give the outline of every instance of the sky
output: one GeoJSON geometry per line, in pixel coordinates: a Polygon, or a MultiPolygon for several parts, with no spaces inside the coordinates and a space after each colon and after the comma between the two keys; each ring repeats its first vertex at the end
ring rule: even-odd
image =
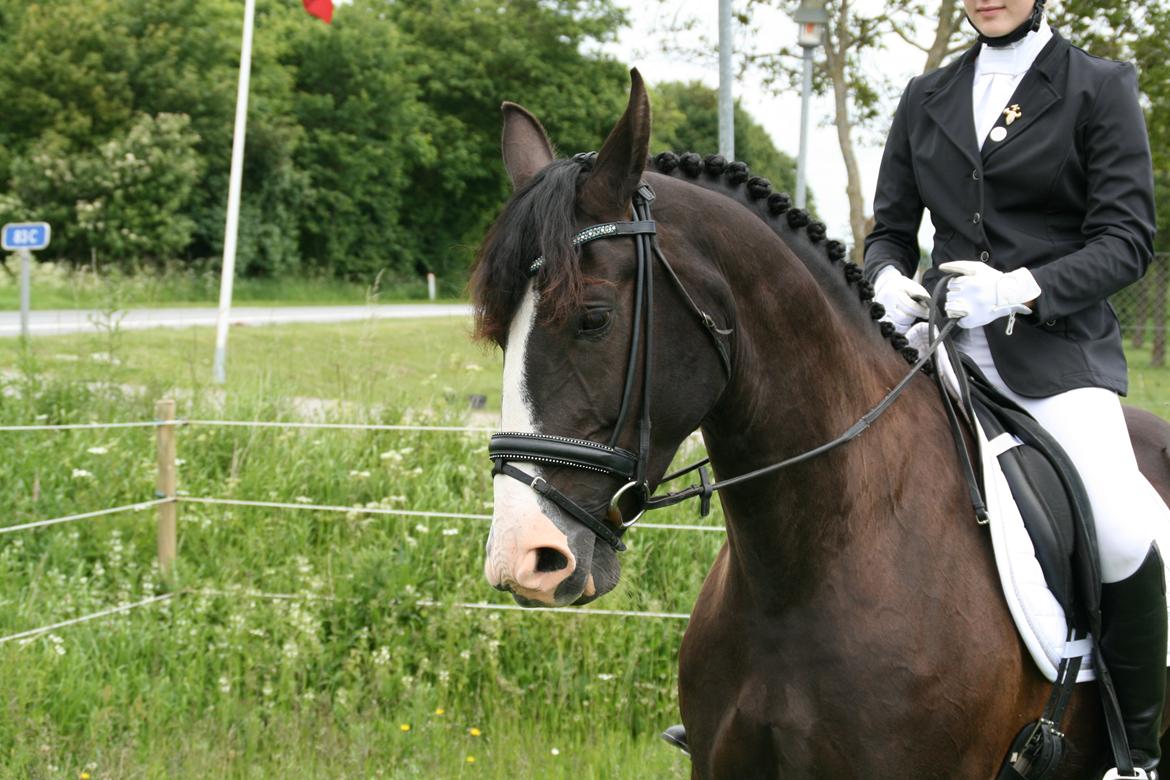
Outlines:
{"type": "MultiPolygon", "coordinates": [[[[667,28],[673,18],[695,17],[711,41],[718,41],[718,0],[617,0],[628,11],[631,27],[623,32],[618,43],[606,47],[606,52],[638,70],[651,83],[675,80],[699,80],[715,89],[718,85],[718,60],[713,52],[709,60],[697,61],[662,52],[662,35],[658,31],[667,28]]],[[[847,178],[835,127],[831,122],[833,107],[831,94],[821,98],[812,98],[807,183],[815,195],[818,216],[827,224],[830,236],[852,243],[846,187],[847,178]]],[[[761,86],[758,79],[750,76],[734,84],[734,95],[755,119],[767,130],[777,148],[796,158],[799,151],[800,90],[776,96],[761,86]]],[[[925,55],[891,35],[883,54],[869,65],[887,77],[893,89],[888,101],[891,118],[900,91],[909,78],[921,72],[925,55]]],[[[872,199],[882,152],[881,144],[889,122],[881,122],[876,130],[856,133],[853,141],[860,169],[867,216],[872,210],[872,199]]],[[[779,42],[793,42],[797,36],[797,25],[777,12],[761,20],[779,42]]],[[[880,4],[879,0],[861,0],[854,4],[863,9],[880,4]]],[[[923,230],[919,241],[928,248],[931,243],[928,230],[923,230]]]]}

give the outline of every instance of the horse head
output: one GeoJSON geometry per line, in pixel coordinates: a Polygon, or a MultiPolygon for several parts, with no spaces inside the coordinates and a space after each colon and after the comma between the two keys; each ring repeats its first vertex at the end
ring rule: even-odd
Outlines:
{"type": "Polygon", "coordinates": [[[654,195],[643,179],[650,132],[650,107],[643,81],[635,69],[627,108],[597,154],[557,160],[541,123],[520,105],[504,103],[503,159],[515,191],[480,247],[471,284],[480,336],[494,340],[505,352],[501,435],[493,437],[494,515],[486,549],[485,576],[494,587],[512,592],[521,605],[584,604],[613,589],[619,578],[620,532],[639,515],[678,446],[719,398],[728,380],[726,332],[712,345],[703,321],[728,323],[732,317],[730,296],[719,274],[697,262],[702,251],[691,243],[658,236],[649,208],[654,195]],[[655,350],[665,340],[672,358],[665,361],[655,350]],[[657,248],[658,239],[671,257],[669,265],[657,248]]]}

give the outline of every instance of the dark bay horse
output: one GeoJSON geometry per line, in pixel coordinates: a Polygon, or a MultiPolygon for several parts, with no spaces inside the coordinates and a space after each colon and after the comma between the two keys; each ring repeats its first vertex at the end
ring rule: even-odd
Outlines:
{"type": "MultiPolygon", "coordinates": [[[[833,440],[880,400],[909,370],[906,342],[878,325],[871,290],[820,225],[738,164],[714,156],[659,154],[647,170],[650,108],[636,70],[628,107],[597,155],[557,160],[540,122],[518,105],[504,104],[503,154],[515,191],[483,243],[471,281],[479,333],[504,347],[503,430],[529,435],[553,455],[513,458],[525,479],[499,472],[484,571],[490,583],[525,604],[583,604],[613,589],[619,573],[615,543],[577,519],[550,489],[616,532],[613,494],[632,483],[612,470],[570,467],[557,457],[561,443],[579,452],[610,441],[597,457],[645,456],[645,479],[656,486],[685,436],[700,427],[717,475],[730,478],[833,440]],[[642,264],[644,211],[630,211],[650,185],[661,257],[642,264]],[[630,233],[573,247],[574,236],[585,228],[634,221],[630,233]],[[654,294],[643,298],[636,268],[648,268],[654,294]],[[654,318],[637,313],[642,299],[654,318]]],[[[987,532],[977,524],[959,473],[956,452],[933,384],[920,374],[882,417],[858,439],[808,461],[720,492],[728,536],[696,602],[680,653],[680,705],[698,778],[992,778],[1016,732],[1040,714],[1050,689],[1017,637],[993,567],[987,532]]],[[[1107,762],[1094,686],[1080,685],[1066,720],[1072,748],[1061,778],[1099,778],[1107,762]]],[[[1169,426],[1148,413],[1129,413],[1140,466],[1164,497],[1170,495],[1169,426]]]]}

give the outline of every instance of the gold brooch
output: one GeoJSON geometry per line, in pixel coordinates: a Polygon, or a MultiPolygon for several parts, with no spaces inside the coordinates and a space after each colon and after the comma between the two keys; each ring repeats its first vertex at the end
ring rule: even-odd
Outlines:
{"type": "Polygon", "coordinates": [[[1005,123],[1008,127],[1016,120],[1022,117],[1023,113],[1019,105],[1020,104],[1013,104],[1003,111],[1005,119],[1005,123]]]}

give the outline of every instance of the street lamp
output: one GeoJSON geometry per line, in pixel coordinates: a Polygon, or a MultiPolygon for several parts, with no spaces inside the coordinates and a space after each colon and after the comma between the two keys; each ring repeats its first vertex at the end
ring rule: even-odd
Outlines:
{"type": "Polygon", "coordinates": [[[798,44],[803,48],[803,71],[800,146],[798,159],[796,203],[797,208],[806,208],[806,182],[809,106],[812,84],[814,50],[821,45],[824,28],[829,20],[829,15],[825,8],[826,0],[803,0],[793,17],[799,26],[798,44]]]}

